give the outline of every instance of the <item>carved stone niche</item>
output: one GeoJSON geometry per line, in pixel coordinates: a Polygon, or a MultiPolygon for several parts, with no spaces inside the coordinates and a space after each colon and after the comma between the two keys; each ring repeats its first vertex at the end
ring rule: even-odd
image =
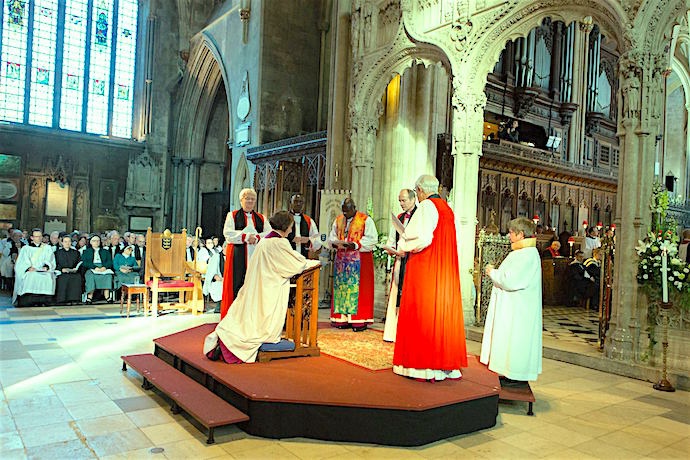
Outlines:
{"type": "Polygon", "coordinates": [[[532,88],[526,88],[520,87],[515,89],[515,101],[514,112],[517,118],[523,118],[528,115],[529,112],[534,105],[536,99],[539,94],[539,90],[532,88]]]}
{"type": "Polygon", "coordinates": [[[606,118],[602,113],[596,112],[586,112],[586,118],[585,133],[587,136],[591,136],[595,133],[599,132],[600,122],[606,118]]]}
{"type": "Polygon", "coordinates": [[[128,207],[161,208],[161,177],[160,164],[150,156],[146,147],[143,152],[130,157],[128,168],[127,184],[126,188],[124,205],[128,207]]]}
{"type": "Polygon", "coordinates": [[[572,118],[573,114],[578,108],[578,104],[569,102],[565,102],[561,104],[559,109],[559,113],[561,117],[561,121],[562,125],[567,126],[569,125],[572,118]]]}

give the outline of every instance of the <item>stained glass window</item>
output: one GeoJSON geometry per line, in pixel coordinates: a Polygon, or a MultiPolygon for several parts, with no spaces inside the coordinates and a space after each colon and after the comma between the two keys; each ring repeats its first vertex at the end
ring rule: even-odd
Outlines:
{"type": "Polygon", "coordinates": [[[55,68],[57,25],[57,0],[34,0],[34,12],[31,63],[31,75],[29,117],[29,123],[42,126],[52,126],[53,100],[55,81],[55,68]]]}
{"type": "Polygon", "coordinates": [[[88,7],[87,0],[73,1],[67,2],[65,13],[64,25],[63,54],[62,67],[60,117],[59,128],[77,131],[82,130],[82,120],[84,96],[85,61],[86,49],[86,38],[88,7]]]}
{"type": "Polygon", "coordinates": [[[24,97],[26,82],[28,29],[27,25],[31,6],[28,0],[2,0],[2,12],[6,14],[6,19],[3,20],[1,56],[0,61],[0,119],[15,122],[24,122],[24,97]]]}
{"type": "Polygon", "coordinates": [[[112,134],[119,137],[127,137],[132,128],[133,91],[137,38],[137,0],[119,0],[117,40],[118,53],[115,58],[115,64],[113,109],[112,134]]]}
{"type": "Polygon", "coordinates": [[[132,126],[136,48],[138,33],[138,0],[0,0],[0,120],[105,135],[129,138],[132,134],[132,126]]]}

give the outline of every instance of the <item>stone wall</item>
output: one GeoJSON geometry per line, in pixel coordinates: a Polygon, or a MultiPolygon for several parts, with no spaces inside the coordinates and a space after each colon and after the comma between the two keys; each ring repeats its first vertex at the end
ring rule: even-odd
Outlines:
{"type": "Polygon", "coordinates": [[[136,155],[143,151],[143,145],[130,141],[103,140],[97,137],[70,133],[60,134],[30,127],[1,127],[0,132],[0,153],[21,156],[22,175],[19,181],[18,218],[14,223],[24,230],[35,227],[43,228],[48,220],[64,223],[66,230],[99,231],[110,229],[127,230],[129,213],[137,214],[137,210],[124,208],[124,196],[130,155],[136,155]],[[46,189],[48,180],[62,176],[69,186],[66,216],[46,216],[46,189]]]}
{"type": "Polygon", "coordinates": [[[323,2],[316,0],[295,0],[287,2],[279,0],[263,1],[262,22],[263,33],[262,39],[261,124],[260,143],[264,143],[317,131],[317,115],[319,76],[320,37],[319,24],[321,20],[321,10],[323,2]]]}

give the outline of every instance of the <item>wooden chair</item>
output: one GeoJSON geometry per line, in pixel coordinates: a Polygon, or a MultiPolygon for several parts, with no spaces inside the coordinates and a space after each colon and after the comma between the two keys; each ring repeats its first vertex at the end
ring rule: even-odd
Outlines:
{"type": "Polygon", "coordinates": [[[162,233],[153,233],[149,227],[146,236],[146,250],[144,282],[151,290],[152,298],[151,306],[155,315],[158,316],[158,297],[161,292],[178,292],[179,302],[185,304],[185,308],[190,309],[196,314],[204,311],[203,299],[199,295],[201,288],[200,274],[186,263],[186,240],[187,236],[185,228],[178,234],[174,234],[167,229],[162,233]],[[191,299],[185,299],[185,293],[191,293],[191,299]]]}
{"type": "Polygon", "coordinates": [[[294,342],[295,346],[294,351],[259,351],[257,361],[266,363],[272,359],[305,356],[320,356],[320,350],[317,342],[318,328],[319,278],[321,266],[315,266],[294,277],[295,290],[293,299],[291,295],[287,312],[284,338],[294,342]]]}

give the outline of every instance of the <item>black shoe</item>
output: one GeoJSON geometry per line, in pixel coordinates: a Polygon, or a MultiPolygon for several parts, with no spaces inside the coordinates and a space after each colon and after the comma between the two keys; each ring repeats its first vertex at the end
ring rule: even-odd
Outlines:
{"type": "Polygon", "coordinates": [[[363,326],[354,327],[353,325],[352,330],[355,332],[359,332],[366,331],[367,329],[367,325],[363,325],[363,326]]]}
{"type": "Polygon", "coordinates": [[[331,326],[335,328],[342,329],[347,329],[351,327],[351,325],[347,323],[341,323],[331,322],[331,326]]]}

